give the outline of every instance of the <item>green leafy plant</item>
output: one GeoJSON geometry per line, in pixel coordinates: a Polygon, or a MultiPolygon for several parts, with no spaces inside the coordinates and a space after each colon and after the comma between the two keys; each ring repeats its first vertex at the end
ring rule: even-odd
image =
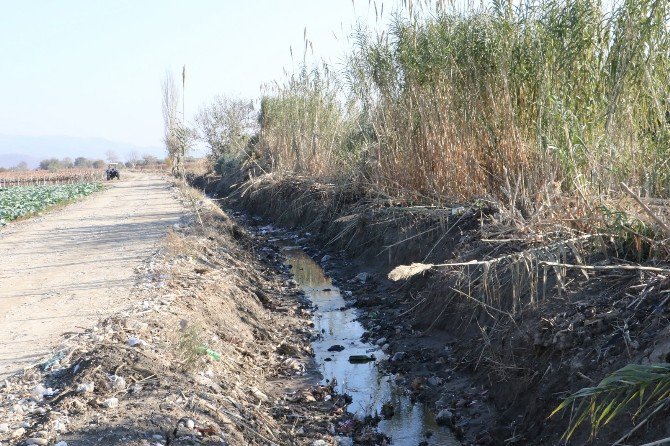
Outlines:
{"type": "Polygon", "coordinates": [[[77,184],[49,185],[12,187],[0,190],[0,226],[1,226],[12,220],[29,215],[34,214],[51,206],[80,198],[102,189],[101,183],[79,183],[77,184]]]}
{"type": "MultiPolygon", "coordinates": [[[[670,402],[670,364],[663,363],[648,365],[630,364],[616,371],[605,378],[596,386],[584,388],[566,398],[551,414],[550,417],[568,408],[572,409],[569,425],[563,436],[568,440],[585,421],[590,425],[592,437],[596,435],[602,428],[636,402],[638,408],[633,412],[633,417],[642,419],[635,429],[644,424],[655,415],[670,402]]],[[[630,435],[631,430],[621,441],[630,435]]]]}

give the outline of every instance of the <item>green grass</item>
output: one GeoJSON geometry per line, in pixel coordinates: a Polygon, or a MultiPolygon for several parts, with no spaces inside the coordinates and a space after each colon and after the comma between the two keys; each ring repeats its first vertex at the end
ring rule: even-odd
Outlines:
{"type": "MultiPolygon", "coordinates": [[[[658,364],[646,365],[630,364],[606,377],[595,387],[584,388],[567,398],[552,412],[551,417],[568,408],[572,409],[569,426],[564,435],[564,439],[570,439],[575,432],[582,424],[587,423],[591,428],[592,437],[596,435],[601,429],[631,407],[636,406],[633,417],[638,419],[643,424],[650,419],[666,406],[670,400],[670,364],[658,364]]],[[[624,440],[627,435],[615,444],[624,440]]]]}

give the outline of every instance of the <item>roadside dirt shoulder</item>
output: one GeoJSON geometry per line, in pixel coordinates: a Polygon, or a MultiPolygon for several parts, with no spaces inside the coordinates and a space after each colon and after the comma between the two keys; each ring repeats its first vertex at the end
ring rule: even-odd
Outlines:
{"type": "Polygon", "coordinates": [[[107,189],[81,201],[10,226],[0,231],[0,336],[0,378],[5,377],[36,361],[57,345],[63,333],[90,328],[98,318],[109,315],[129,304],[130,292],[135,282],[135,270],[155,251],[157,240],[165,235],[166,229],[179,222],[185,212],[173,189],[162,176],[130,174],[120,182],[108,183],[107,189]]]}

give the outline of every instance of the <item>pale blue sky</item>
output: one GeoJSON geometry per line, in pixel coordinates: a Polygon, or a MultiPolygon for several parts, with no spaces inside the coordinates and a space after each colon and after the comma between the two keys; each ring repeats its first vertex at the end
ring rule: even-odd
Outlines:
{"type": "MultiPolygon", "coordinates": [[[[206,0],[183,1],[153,0],[64,0],[58,1],[16,0],[0,0],[0,135],[64,135],[80,137],[99,137],[140,145],[161,145],[162,129],[160,84],[166,70],[170,68],[179,73],[184,63],[187,69],[186,106],[187,119],[204,102],[219,94],[253,98],[260,95],[259,85],[282,77],[283,68],[291,69],[290,45],[297,58],[301,58],[304,27],[314,44],[314,54],[336,64],[348,46],[346,39],[357,19],[374,26],[375,18],[374,7],[367,1],[336,0],[256,1],[206,0]]],[[[386,1],[387,16],[391,1],[386,1]]]]}

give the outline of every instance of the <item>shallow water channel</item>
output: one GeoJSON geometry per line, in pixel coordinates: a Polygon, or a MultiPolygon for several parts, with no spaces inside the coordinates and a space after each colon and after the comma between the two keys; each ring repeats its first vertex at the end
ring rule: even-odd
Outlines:
{"type": "Polygon", "coordinates": [[[387,357],[378,346],[360,341],[365,329],[357,320],[357,309],[345,308],[346,303],[339,290],[325,274],[322,268],[298,247],[284,246],[284,251],[296,281],[315,306],[313,321],[321,336],[313,342],[315,360],[323,377],[324,384],[336,378],[336,391],[352,396],[352,403],[347,407],[350,412],[364,416],[380,413],[383,403],[391,402],[395,410],[394,415],[388,419],[381,419],[377,429],[391,438],[391,444],[401,446],[416,446],[424,440],[429,445],[451,446],[460,445],[450,430],[437,425],[431,411],[421,403],[412,403],[402,387],[396,385],[391,376],[384,375],[378,368],[376,362],[387,357]],[[373,355],[377,361],[361,363],[351,363],[348,358],[352,355],[373,355]],[[327,350],[336,344],[345,348],[340,352],[327,350]]]}

